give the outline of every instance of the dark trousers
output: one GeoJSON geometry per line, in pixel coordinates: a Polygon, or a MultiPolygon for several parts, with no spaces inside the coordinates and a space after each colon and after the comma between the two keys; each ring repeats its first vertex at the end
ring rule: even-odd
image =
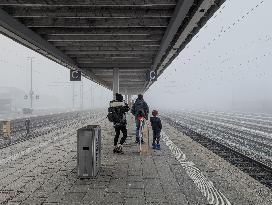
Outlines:
{"type": "Polygon", "coordinates": [[[153,130],[153,144],[157,143],[158,145],[160,141],[160,131],[153,130]]]}
{"type": "Polygon", "coordinates": [[[115,127],[115,134],[116,132],[114,140],[114,145],[115,147],[118,143],[118,140],[120,135],[120,131],[122,131],[123,135],[123,136],[120,141],[121,146],[125,141],[127,137],[127,130],[126,126],[122,126],[120,127],[115,127]]]}

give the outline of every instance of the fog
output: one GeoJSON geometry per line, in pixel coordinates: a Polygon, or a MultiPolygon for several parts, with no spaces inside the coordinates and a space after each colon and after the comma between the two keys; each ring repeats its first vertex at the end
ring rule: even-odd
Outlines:
{"type": "Polygon", "coordinates": [[[190,109],[205,109],[247,112],[272,112],[272,94],[270,90],[272,83],[271,55],[272,35],[272,28],[269,22],[272,16],[269,10],[272,5],[272,1],[267,1],[245,0],[236,1],[232,0],[226,2],[217,12],[214,16],[194,38],[152,86],[146,94],[146,99],[159,109],[179,109],[183,108],[190,109]]]}
{"type": "MultiPolygon", "coordinates": [[[[271,79],[272,75],[271,62],[272,29],[269,23],[272,15],[269,10],[272,6],[272,1],[242,0],[238,1],[230,0],[224,4],[204,27],[193,39],[144,95],[146,100],[153,108],[162,109],[203,109],[248,112],[272,112],[272,95],[270,91],[272,83],[271,79]]],[[[0,36],[0,66],[1,70],[0,81],[0,87],[10,87],[20,89],[23,93],[21,97],[21,107],[29,106],[29,99],[22,99],[29,94],[30,86],[30,61],[27,57],[33,57],[33,85],[35,96],[39,95],[39,99],[34,98],[34,108],[38,109],[53,108],[77,108],[81,107],[80,92],[81,81],[74,83],[75,94],[73,104],[73,85],[69,80],[69,70],[61,66],[1,35],[0,36]]],[[[106,107],[113,94],[110,91],[86,79],[83,79],[83,89],[84,97],[83,108],[98,107],[106,107]]]]}
{"type": "Polygon", "coordinates": [[[2,35],[0,35],[0,65],[1,69],[0,82],[0,94],[4,94],[8,88],[16,88],[25,93],[18,99],[19,103],[13,105],[19,109],[23,107],[29,107],[30,102],[29,98],[24,100],[24,95],[29,95],[30,87],[30,61],[29,57],[33,57],[33,85],[34,97],[33,108],[35,109],[62,108],[67,108],[76,109],[82,106],[80,94],[80,88],[83,84],[83,108],[96,108],[108,106],[108,102],[112,97],[112,93],[108,90],[98,85],[87,79],[83,78],[81,82],[70,82],[70,74],[68,69],[56,63],[13,41],[2,35]],[[73,93],[73,86],[74,88],[74,96],[73,93]],[[37,94],[39,97],[36,99],[37,94]]]}

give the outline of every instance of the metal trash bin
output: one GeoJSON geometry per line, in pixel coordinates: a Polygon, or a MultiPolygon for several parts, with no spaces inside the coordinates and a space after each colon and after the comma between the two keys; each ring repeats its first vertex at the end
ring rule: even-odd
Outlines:
{"type": "Polygon", "coordinates": [[[78,177],[81,178],[88,178],[95,177],[97,174],[101,166],[101,127],[98,125],[88,125],[88,126],[81,128],[77,130],[77,161],[78,177]]]}

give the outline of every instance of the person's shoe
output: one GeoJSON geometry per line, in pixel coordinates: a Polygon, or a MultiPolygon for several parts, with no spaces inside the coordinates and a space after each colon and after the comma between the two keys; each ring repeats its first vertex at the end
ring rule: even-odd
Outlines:
{"type": "Polygon", "coordinates": [[[137,139],[136,138],[135,143],[139,143],[139,139],[137,139]]]}
{"type": "Polygon", "coordinates": [[[152,148],[155,149],[156,149],[156,144],[154,143],[152,143],[152,148]]]}
{"type": "Polygon", "coordinates": [[[118,146],[115,146],[113,150],[113,153],[117,153],[118,150],[118,146]]]}
{"type": "Polygon", "coordinates": [[[160,150],[161,149],[160,144],[157,144],[156,146],[156,150],[160,150]]]}
{"type": "Polygon", "coordinates": [[[117,153],[122,154],[124,154],[122,147],[122,145],[120,143],[117,147],[117,153]]]}

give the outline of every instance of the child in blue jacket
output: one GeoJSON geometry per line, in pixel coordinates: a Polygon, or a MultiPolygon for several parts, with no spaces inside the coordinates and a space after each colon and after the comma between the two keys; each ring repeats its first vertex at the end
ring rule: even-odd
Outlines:
{"type": "Polygon", "coordinates": [[[152,112],[152,116],[154,117],[150,117],[150,120],[153,132],[153,141],[152,145],[153,149],[161,150],[160,149],[160,135],[162,127],[161,121],[159,117],[157,117],[158,113],[158,111],[157,110],[153,110],[152,112]]]}

